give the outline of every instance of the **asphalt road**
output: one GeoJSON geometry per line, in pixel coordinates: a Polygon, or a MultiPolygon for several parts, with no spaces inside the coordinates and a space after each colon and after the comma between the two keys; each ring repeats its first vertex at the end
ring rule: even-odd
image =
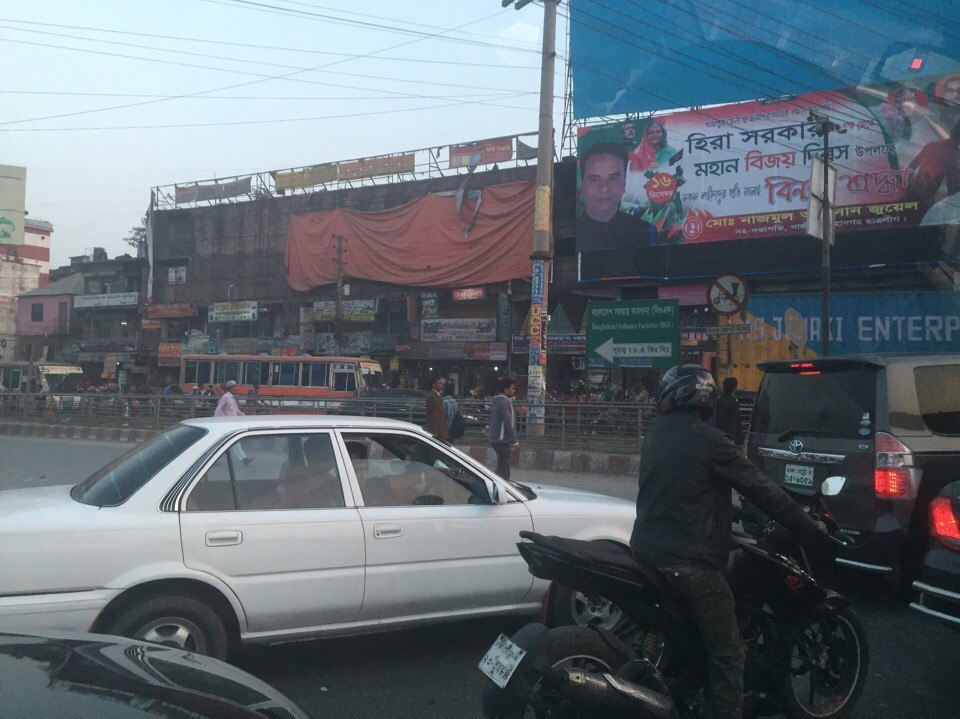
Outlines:
{"type": "MultiPolygon", "coordinates": [[[[493,618],[377,635],[244,649],[235,660],[240,666],[276,686],[318,719],[382,719],[415,717],[419,719],[478,718],[484,680],[475,664],[500,632],[510,634],[526,621],[519,618],[493,618]]],[[[957,719],[960,715],[960,635],[908,609],[881,580],[853,573],[841,575],[839,589],[853,597],[867,629],[870,645],[870,670],[865,692],[852,717],[859,719],[957,719]]],[[[0,437],[0,489],[75,482],[127,449],[131,445],[0,437]]],[[[635,496],[634,478],[566,473],[516,472],[516,479],[580,487],[628,498],[635,496]]]]}

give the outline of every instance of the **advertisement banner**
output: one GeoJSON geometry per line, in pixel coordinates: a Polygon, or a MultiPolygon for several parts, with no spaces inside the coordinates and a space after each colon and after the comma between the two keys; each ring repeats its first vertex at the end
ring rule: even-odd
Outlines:
{"type": "Polygon", "coordinates": [[[139,299],[139,293],[135,292],[128,293],[119,293],[88,295],[79,295],[74,297],[74,308],[113,307],[137,306],[139,299]]]}
{"type": "Polygon", "coordinates": [[[258,315],[258,303],[255,301],[236,301],[234,302],[216,303],[208,306],[208,322],[215,323],[238,321],[249,321],[256,320],[258,315]]]}
{"type": "Polygon", "coordinates": [[[273,177],[276,190],[283,190],[309,187],[330,182],[336,181],[338,177],[337,163],[329,163],[305,168],[300,170],[280,171],[271,173],[273,177]]]}
{"type": "Polygon", "coordinates": [[[373,333],[368,331],[342,333],[338,347],[334,333],[316,333],[316,351],[323,355],[335,355],[339,354],[356,355],[370,355],[373,333]]]}
{"type": "Polygon", "coordinates": [[[824,151],[817,124],[807,121],[811,110],[831,117],[845,132],[831,134],[829,157],[838,174],[836,226],[837,233],[960,223],[960,76],[913,77],[904,84],[883,84],[801,95],[793,100],[767,103],[751,102],[582,128],[578,143],[578,216],[576,222],[576,246],[581,255],[581,279],[635,275],[625,268],[623,251],[650,247],[805,234],[813,158],[824,151]]]}
{"type": "MultiPolygon", "coordinates": [[[[581,356],[586,354],[586,334],[547,334],[547,350],[548,356],[553,354],[581,356]]],[[[529,335],[519,334],[512,337],[512,352],[517,353],[528,353],[530,340],[529,335]]]]}
{"type": "Polygon", "coordinates": [[[299,351],[301,344],[301,340],[300,336],[293,335],[285,337],[261,337],[256,340],[256,352],[268,352],[272,354],[280,354],[279,350],[287,350],[292,348],[299,351]]]}
{"type": "Polygon", "coordinates": [[[147,319],[142,319],[140,324],[141,326],[141,330],[145,332],[156,332],[160,331],[161,327],[161,323],[159,320],[147,319]]]}
{"type": "Polygon", "coordinates": [[[436,292],[422,292],[420,295],[420,315],[422,319],[430,320],[439,319],[439,294],[436,292]]]}
{"type": "Polygon", "coordinates": [[[217,182],[205,184],[193,183],[189,185],[175,187],[175,200],[176,204],[226,199],[232,197],[250,194],[251,190],[251,176],[226,182],[217,182]]]}
{"type": "Polygon", "coordinates": [[[158,346],[158,366],[163,367],[180,367],[182,351],[182,344],[179,342],[161,342],[158,346]]]}
{"type": "Polygon", "coordinates": [[[26,190],[26,168],[14,166],[0,165],[0,244],[19,245],[24,245],[25,200],[26,190]]]}
{"type": "Polygon", "coordinates": [[[403,351],[403,359],[436,360],[476,360],[505,362],[507,357],[507,344],[502,342],[435,342],[425,343],[415,342],[401,350],[401,346],[397,346],[397,351],[403,351]]]}
{"type": "Polygon", "coordinates": [[[146,312],[147,318],[152,319],[179,318],[192,317],[196,315],[194,306],[190,303],[168,303],[166,304],[156,304],[148,305],[146,312]]]}
{"type": "Polygon", "coordinates": [[[339,163],[339,177],[341,181],[388,175],[411,173],[415,172],[415,154],[410,152],[405,154],[369,158],[339,163]]]}
{"type": "Polygon", "coordinates": [[[576,119],[693,106],[705,106],[757,98],[799,94],[813,89],[841,87],[861,82],[905,81],[919,74],[960,71],[960,35],[943,30],[954,4],[941,2],[942,13],[932,12],[934,6],[910,5],[910,10],[898,13],[893,5],[872,0],[814,0],[763,5],[746,4],[741,0],[714,0],[710,2],[644,3],[634,0],[579,0],[570,4],[570,54],[572,59],[574,112],[576,119]],[[830,27],[829,37],[824,37],[825,21],[830,27]]]}
{"type": "Polygon", "coordinates": [[[450,145],[449,150],[449,168],[465,167],[511,160],[513,156],[513,137],[502,137],[459,145],[450,145]]]}
{"type": "Polygon", "coordinates": [[[587,341],[588,365],[596,367],[638,367],[669,368],[679,363],[679,304],[677,300],[630,300],[589,302],[587,312],[587,341]]]}
{"type": "Polygon", "coordinates": [[[496,342],[497,319],[493,318],[452,318],[431,320],[425,319],[421,321],[421,341],[430,342],[496,342]]]}
{"type": "MultiPolygon", "coordinates": [[[[377,299],[362,299],[358,300],[343,300],[341,310],[341,317],[343,321],[362,323],[371,323],[375,321],[378,303],[377,299]]],[[[313,305],[313,320],[317,322],[331,322],[336,320],[336,301],[315,301],[313,305]]]]}
{"type": "Polygon", "coordinates": [[[452,299],[455,301],[470,301],[483,299],[486,295],[484,287],[478,287],[476,288],[465,288],[452,290],[452,299]]]}

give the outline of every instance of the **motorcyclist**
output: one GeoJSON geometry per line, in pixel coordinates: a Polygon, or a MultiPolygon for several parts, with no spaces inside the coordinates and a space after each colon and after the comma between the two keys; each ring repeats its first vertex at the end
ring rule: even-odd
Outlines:
{"type": "Polygon", "coordinates": [[[718,393],[712,374],[698,365],[680,365],[665,372],[656,393],[657,415],[644,439],[641,453],[637,515],[631,539],[631,550],[639,560],[658,567],[676,594],[686,603],[703,638],[707,656],[709,699],[716,719],[740,719],[743,714],[743,675],[745,656],[736,618],[733,594],[724,573],[731,545],[732,506],[731,487],[797,535],[811,538],[828,533],[825,525],[810,518],[783,490],[751,463],[722,431],[706,423],[713,412],[718,393]]]}

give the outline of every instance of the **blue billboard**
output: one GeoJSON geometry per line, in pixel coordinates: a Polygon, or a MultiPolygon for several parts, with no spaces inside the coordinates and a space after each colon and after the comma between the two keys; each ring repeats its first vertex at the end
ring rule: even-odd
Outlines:
{"type": "MultiPolygon", "coordinates": [[[[879,292],[875,293],[840,293],[831,295],[830,337],[832,354],[875,353],[960,353],[960,292],[879,292]]],[[[785,339],[785,315],[791,310],[800,315],[805,325],[807,350],[818,354],[821,348],[821,296],[817,294],[753,295],[745,307],[751,331],[738,339],[748,342],[768,341],[779,342],[785,339]]]]}
{"type": "Polygon", "coordinates": [[[960,71],[960,34],[956,29],[960,8],[955,0],[919,4],[877,0],[782,0],[759,4],[744,0],[671,0],[570,0],[570,50],[574,88],[574,116],[583,118],[728,103],[868,84],[905,81],[919,75],[944,75],[960,71]]]}

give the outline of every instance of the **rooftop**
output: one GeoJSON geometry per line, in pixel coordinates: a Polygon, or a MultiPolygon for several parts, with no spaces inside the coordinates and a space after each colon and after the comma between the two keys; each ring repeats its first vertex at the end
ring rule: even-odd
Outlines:
{"type": "Polygon", "coordinates": [[[22,297],[54,296],[59,295],[79,295],[84,294],[84,280],[82,274],[76,273],[38,288],[22,294],[22,297]]]}

